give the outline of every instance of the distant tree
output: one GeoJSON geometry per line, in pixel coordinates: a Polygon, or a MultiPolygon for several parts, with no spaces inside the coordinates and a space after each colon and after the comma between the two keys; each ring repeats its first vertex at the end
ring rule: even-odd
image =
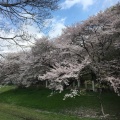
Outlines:
{"type": "Polygon", "coordinates": [[[39,85],[40,80],[39,82],[38,77],[40,74],[44,74],[52,68],[53,68],[54,60],[53,58],[52,60],[52,54],[55,49],[56,49],[54,44],[52,43],[54,42],[49,41],[48,38],[41,38],[41,39],[36,41],[34,45],[35,46],[32,46],[31,50],[27,53],[23,59],[22,59],[23,61],[20,68],[21,68],[21,73],[18,80],[21,84],[18,85],[21,86],[29,87],[33,85],[37,86],[38,83],[39,85]]]}
{"type": "Polygon", "coordinates": [[[19,55],[17,54],[10,54],[8,55],[7,55],[5,60],[3,60],[1,65],[1,69],[0,73],[1,73],[0,77],[1,79],[1,83],[6,84],[10,84],[14,83],[15,80],[17,83],[18,76],[19,78],[20,70],[20,66],[19,55]]]}

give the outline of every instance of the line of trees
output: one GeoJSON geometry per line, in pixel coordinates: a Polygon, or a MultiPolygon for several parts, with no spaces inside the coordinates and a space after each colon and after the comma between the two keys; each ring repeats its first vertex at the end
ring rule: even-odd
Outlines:
{"type": "Polygon", "coordinates": [[[49,38],[41,38],[40,40],[36,40],[35,44],[31,48],[31,50],[25,53],[21,52],[17,53],[13,53],[6,55],[4,60],[1,60],[0,67],[0,79],[1,83],[8,83],[15,84],[19,86],[24,86],[28,87],[32,85],[38,84],[42,80],[46,80],[50,82],[48,88],[62,91],[65,85],[69,85],[69,79],[78,80],[80,74],[83,69],[88,65],[96,75],[96,79],[100,84],[105,81],[112,86],[115,92],[119,94],[120,92],[120,35],[120,3],[110,8],[103,12],[98,13],[96,16],[91,17],[82,23],[78,23],[63,30],[62,35],[58,37],[53,40],[49,40],[49,38]]]}

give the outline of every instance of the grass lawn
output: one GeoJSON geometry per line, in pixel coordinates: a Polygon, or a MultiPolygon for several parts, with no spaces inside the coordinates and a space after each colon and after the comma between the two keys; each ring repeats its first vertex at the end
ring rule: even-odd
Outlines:
{"type": "MultiPolygon", "coordinates": [[[[98,93],[88,93],[87,95],[81,96],[74,98],[69,98],[63,101],[63,97],[66,91],[62,93],[49,97],[51,91],[47,89],[22,89],[11,86],[8,86],[0,88],[0,120],[48,120],[96,120],[92,118],[95,114],[99,115],[100,111],[100,106],[99,101],[97,97],[98,93]],[[75,116],[80,116],[79,118],[75,116]],[[13,119],[8,119],[8,118],[12,118],[13,119]],[[82,117],[87,117],[85,118],[82,117]]],[[[119,120],[120,116],[120,97],[113,93],[103,93],[102,97],[103,99],[103,103],[104,109],[106,114],[110,114],[112,116],[111,119],[114,120],[117,118],[119,120]]]]}

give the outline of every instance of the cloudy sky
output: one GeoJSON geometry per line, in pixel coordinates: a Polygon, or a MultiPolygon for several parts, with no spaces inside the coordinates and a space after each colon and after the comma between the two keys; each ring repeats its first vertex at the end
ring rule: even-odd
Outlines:
{"type": "MultiPolygon", "coordinates": [[[[67,26],[69,26],[78,22],[86,20],[89,17],[96,14],[100,11],[102,10],[103,11],[107,8],[114,5],[119,2],[120,2],[120,0],[60,0],[59,5],[60,9],[57,10],[52,13],[53,17],[51,20],[51,22],[49,22],[51,26],[51,29],[49,29],[48,33],[39,32],[38,28],[37,28],[34,26],[29,26],[31,25],[25,26],[23,25],[24,30],[28,31],[29,33],[34,35],[38,38],[42,38],[40,37],[47,35],[51,38],[54,38],[58,36],[62,33],[62,29],[63,29],[67,26]]],[[[4,50],[0,50],[0,54],[2,52],[6,52],[11,51],[11,48],[5,47],[4,50]]],[[[14,36],[13,32],[6,35],[9,37],[14,36]]],[[[12,51],[16,51],[18,49],[14,47],[12,51]]],[[[4,35],[3,34],[3,32],[0,32],[0,34],[4,35]]],[[[23,43],[23,44],[28,45],[27,43],[23,43]]],[[[4,41],[4,43],[6,47],[6,43],[4,41]]],[[[46,26],[49,25],[47,22],[46,26]]],[[[2,43],[3,45],[3,40],[2,43]]]]}
{"type": "Polygon", "coordinates": [[[71,25],[77,23],[75,22],[79,22],[85,20],[90,16],[97,14],[98,12],[102,10],[102,11],[109,7],[114,5],[119,2],[120,2],[120,0],[61,0],[60,5],[59,3],[59,7],[62,8],[58,10],[53,13],[54,16],[52,20],[52,29],[48,32],[50,33],[48,33],[51,38],[52,36],[52,38],[57,36],[61,34],[62,29],[66,27],[65,26],[71,25]]]}

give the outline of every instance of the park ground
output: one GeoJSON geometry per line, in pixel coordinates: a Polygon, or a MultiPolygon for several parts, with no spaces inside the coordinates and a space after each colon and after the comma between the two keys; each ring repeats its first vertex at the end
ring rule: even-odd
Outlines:
{"type": "Polygon", "coordinates": [[[112,92],[106,92],[102,93],[102,101],[104,109],[104,111],[107,116],[107,118],[103,118],[101,115],[100,109],[100,105],[98,97],[98,93],[88,92],[82,95],[78,96],[74,98],[69,98],[65,100],[63,100],[63,98],[66,92],[70,92],[68,90],[61,93],[57,93],[53,96],[49,96],[51,92],[52,91],[44,88],[18,88],[14,86],[2,86],[0,89],[0,120],[98,120],[102,119],[113,120],[120,120],[120,97],[116,94],[112,92]]]}

